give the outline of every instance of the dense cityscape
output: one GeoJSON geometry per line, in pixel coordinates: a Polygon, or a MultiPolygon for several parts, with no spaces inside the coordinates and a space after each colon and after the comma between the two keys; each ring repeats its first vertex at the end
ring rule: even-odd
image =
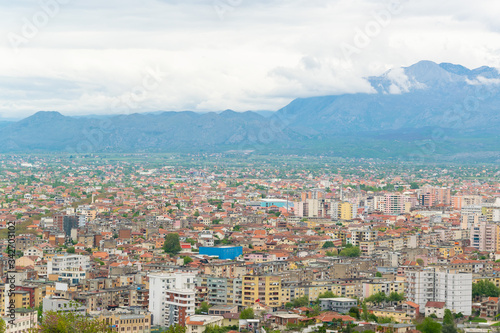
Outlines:
{"type": "Polygon", "coordinates": [[[484,164],[426,165],[394,163],[370,159],[349,160],[322,156],[263,156],[248,154],[164,154],[94,154],[83,156],[64,154],[2,155],[0,161],[0,226],[2,235],[0,265],[3,278],[0,307],[6,332],[24,332],[45,324],[48,333],[52,315],[59,322],[75,322],[83,327],[105,323],[100,331],[125,332],[264,332],[290,331],[305,332],[346,331],[409,332],[470,331],[497,326],[500,309],[500,172],[499,166],[484,164]]]}
{"type": "Polygon", "coordinates": [[[0,235],[0,333],[500,333],[500,41],[500,0],[307,0],[84,0],[0,1],[0,235]]]}

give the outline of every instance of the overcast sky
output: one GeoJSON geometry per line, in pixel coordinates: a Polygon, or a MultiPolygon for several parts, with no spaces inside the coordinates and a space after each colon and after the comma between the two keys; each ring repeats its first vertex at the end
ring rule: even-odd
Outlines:
{"type": "Polygon", "coordinates": [[[295,98],[351,92],[368,92],[371,88],[363,78],[372,75],[379,75],[393,67],[408,66],[421,60],[458,63],[470,68],[486,65],[500,68],[500,0],[394,0],[390,1],[362,0],[143,0],[55,0],[33,1],[0,1],[0,118],[21,118],[41,110],[57,110],[66,115],[127,113],[163,110],[277,110],[295,98]]]}

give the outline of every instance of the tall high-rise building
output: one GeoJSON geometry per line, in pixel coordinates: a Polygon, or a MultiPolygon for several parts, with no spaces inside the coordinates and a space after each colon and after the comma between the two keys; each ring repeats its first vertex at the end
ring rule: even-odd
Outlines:
{"type": "Polygon", "coordinates": [[[475,248],[481,251],[486,251],[495,252],[497,249],[496,243],[497,241],[497,225],[489,223],[485,221],[481,221],[471,226],[470,233],[470,246],[475,248]]]}
{"type": "Polygon", "coordinates": [[[424,313],[427,301],[440,302],[445,302],[446,308],[455,313],[460,313],[467,315],[471,315],[472,299],[472,274],[468,273],[456,272],[438,271],[434,268],[425,268],[418,270],[410,270],[406,272],[407,286],[405,292],[408,301],[412,301],[420,306],[420,312],[424,313]]]}
{"type": "Polygon", "coordinates": [[[394,215],[398,215],[404,213],[405,209],[405,199],[403,195],[399,194],[393,194],[389,193],[385,195],[385,208],[384,212],[385,214],[394,215]]]}
{"type": "Polygon", "coordinates": [[[195,274],[190,273],[172,272],[167,272],[163,273],[152,273],[148,275],[149,279],[149,310],[152,314],[152,324],[166,327],[177,324],[184,326],[188,317],[195,314],[195,274]]]}
{"type": "Polygon", "coordinates": [[[421,205],[429,207],[434,206],[450,206],[452,202],[451,192],[450,188],[442,187],[425,187],[420,191],[420,195],[419,197],[421,205]]]}
{"type": "Polygon", "coordinates": [[[351,220],[353,217],[352,205],[348,202],[343,202],[339,204],[339,212],[338,210],[339,215],[338,218],[342,220],[351,220]]]}
{"type": "Polygon", "coordinates": [[[260,276],[247,275],[242,277],[242,305],[246,307],[251,307],[258,301],[263,303],[272,308],[276,309],[281,306],[280,296],[281,294],[281,277],[277,276],[264,275],[260,276]]]}

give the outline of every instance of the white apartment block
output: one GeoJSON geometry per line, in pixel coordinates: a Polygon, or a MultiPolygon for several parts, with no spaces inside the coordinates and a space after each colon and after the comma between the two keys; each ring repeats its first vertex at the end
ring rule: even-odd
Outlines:
{"type": "Polygon", "coordinates": [[[66,254],[62,255],[55,255],[47,264],[47,274],[58,274],[64,271],[69,271],[75,269],[81,269],[84,271],[88,271],[90,268],[90,260],[89,256],[77,255],[71,255],[66,254]]]}
{"type": "Polygon", "coordinates": [[[446,302],[446,308],[450,310],[454,313],[460,313],[467,315],[471,315],[472,299],[472,274],[468,273],[459,273],[441,272],[437,271],[433,268],[425,268],[421,270],[408,271],[406,274],[407,281],[406,294],[407,300],[415,303],[419,305],[421,314],[425,312],[425,306],[428,301],[439,302],[446,302]]]}
{"type": "Polygon", "coordinates": [[[148,275],[149,279],[149,310],[152,314],[152,324],[167,327],[177,324],[185,327],[187,318],[195,314],[195,274],[190,273],[170,272],[152,273],[148,275]]]}

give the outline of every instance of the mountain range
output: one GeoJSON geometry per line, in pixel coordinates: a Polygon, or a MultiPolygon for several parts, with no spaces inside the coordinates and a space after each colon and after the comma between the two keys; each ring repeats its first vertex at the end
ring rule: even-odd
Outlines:
{"type": "Polygon", "coordinates": [[[159,112],[144,114],[114,115],[106,117],[69,117],[54,111],[43,111],[16,122],[0,122],[0,152],[29,152],[64,151],[74,153],[109,152],[242,152],[328,154],[345,157],[374,157],[408,159],[458,159],[500,161],[500,142],[498,132],[500,121],[500,73],[494,68],[484,66],[472,70],[459,65],[421,61],[411,66],[391,69],[380,76],[366,78],[373,90],[368,93],[346,94],[296,99],[277,112],[238,112],[230,111],[201,113],[191,112],[159,112]]]}

